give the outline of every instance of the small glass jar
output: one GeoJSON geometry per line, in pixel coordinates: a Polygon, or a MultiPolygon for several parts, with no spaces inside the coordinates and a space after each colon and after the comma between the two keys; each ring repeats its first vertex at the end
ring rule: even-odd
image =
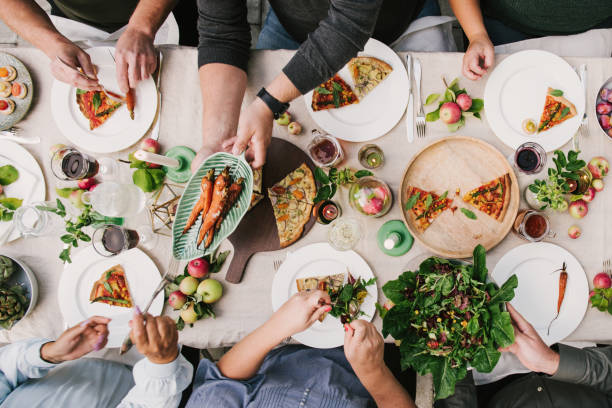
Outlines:
{"type": "Polygon", "coordinates": [[[366,168],[371,169],[375,169],[383,166],[385,161],[383,151],[377,145],[373,144],[366,144],[359,150],[358,157],[361,164],[366,168]]]}
{"type": "Polygon", "coordinates": [[[328,241],[333,248],[337,250],[342,251],[353,249],[357,244],[363,235],[361,224],[357,219],[350,217],[341,217],[331,223],[328,232],[328,241]]]}
{"type": "Polygon", "coordinates": [[[357,179],[351,186],[349,190],[349,202],[354,209],[367,216],[376,217],[380,217],[386,214],[390,209],[392,205],[392,194],[389,188],[385,182],[373,176],[368,176],[357,179]]]}
{"type": "Polygon", "coordinates": [[[312,133],[313,137],[308,146],[307,151],[310,157],[318,167],[329,167],[336,166],[344,160],[344,153],[342,147],[337,139],[331,135],[323,133],[316,129],[313,129],[312,133]]]}
{"type": "Polygon", "coordinates": [[[313,215],[315,216],[318,223],[325,225],[329,224],[342,215],[341,207],[335,202],[330,200],[324,200],[316,204],[313,208],[313,215]]]}

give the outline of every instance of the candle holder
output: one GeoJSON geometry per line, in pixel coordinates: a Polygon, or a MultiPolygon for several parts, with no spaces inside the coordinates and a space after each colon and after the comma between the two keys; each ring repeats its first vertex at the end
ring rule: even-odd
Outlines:
{"type": "Polygon", "coordinates": [[[153,232],[165,236],[172,237],[172,227],[179,201],[183,193],[184,187],[176,184],[163,183],[162,187],[152,197],[153,201],[148,208],[151,225],[153,232]]]}
{"type": "Polygon", "coordinates": [[[359,150],[358,155],[359,160],[362,166],[369,169],[375,169],[383,166],[385,161],[384,156],[382,149],[378,146],[374,144],[366,144],[359,150]]]}

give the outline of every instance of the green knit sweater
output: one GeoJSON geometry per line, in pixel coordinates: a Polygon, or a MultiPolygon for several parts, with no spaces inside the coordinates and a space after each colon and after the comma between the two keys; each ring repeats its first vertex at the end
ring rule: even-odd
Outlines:
{"type": "Polygon", "coordinates": [[[68,18],[90,25],[108,32],[112,32],[122,27],[127,24],[139,0],[54,0],[56,5],[68,18]]]}
{"type": "Polygon", "coordinates": [[[586,31],[597,26],[603,22],[612,18],[612,0],[481,0],[482,12],[487,16],[498,20],[510,27],[533,36],[560,35],[574,34],[586,31]]]}

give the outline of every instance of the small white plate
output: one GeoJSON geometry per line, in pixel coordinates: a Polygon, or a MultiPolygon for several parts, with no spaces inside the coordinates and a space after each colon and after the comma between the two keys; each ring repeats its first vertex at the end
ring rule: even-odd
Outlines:
{"type": "Polygon", "coordinates": [[[558,56],[549,52],[537,50],[529,50],[516,53],[506,58],[496,66],[487,81],[484,95],[486,118],[492,130],[500,140],[513,149],[526,142],[534,142],[539,144],[548,152],[558,149],[571,139],[577,130],[585,110],[585,94],[578,75],[568,63],[558,56]],[[562,90],[566,98],[576,106],[577,115],[544,132],[528,135],[522,131],[522,124],[525,119],[532,119],[538,125],[543,109],[548,87],[562,90]]]}
{"type": "MultiPolygon", "coordinates": [[[[61,275],[58,287],[58,301],[62,315],[66,324],[70,327],[92,316],[98,315],[110,318],[108,343],[106,347],[111,348],[119,347],[130,330],[128,323],[132,318],[133,310],[125,307],[113,306],[103,303],[90,303],[89,298],[94,282],[100,279],[103,273],[115,265],[121,265],[125,271],[129,290],[134,304],[143,309],[162,278],[154,262],[143,252],[137,247],[113,257],[103,257],[95,252],[92,245],[81,250],[72,256],[72,263],[66,265],[61,275]]],[[[150,314],[156,316],[161,314],[164,302],[164,295],[163,290],[154,300],[149,310],[150,314]]]]}
{"type": "MultiPolygon", "coordinates": [[[[88,121],[81,112],[76,101],[76,88],[68,84],[55,80],[52,87],[51,106],[52,114],[58,127],[71,143],[91,152],[100,153],[109,153],[119,151],[134,144],[145,135],[151,126],[156,114],[158,99],[154,80],[150,78],[139,82],[135,89],[135,96],[134,121],[130,118],[125,103],[103,124],[94,130],[90,130],[88,121]]],[[[111,91],[121,94],[116,77],[115,63],[112,57],[115,51],[113,47],[95,47],[86,50],[98,71],[98,77],[103,85],[111,91]]]]}
{"type": "MultiPolygon", "coordinates": [[[[303,96],[304,102],[308,111],[315,122],[324,130],[337,138],[353,142],[363,142],[375,139],[387,133],[397,124],[404,114],[408,102],[409,90],[409,82],[406,70],[400,58],[393,50],[383,43],[371,38],[366,44],[363,52],[359,52],[357,56],[369,56],[377,58],[391,65],[394,70],[378,86],[364,97],[359,103],[339,108],[314,112],[311,107],[313,90],[303,96]]],[[[348,69],[345,65],[337,74],[353,89],[354,83],[348,69]]]]}
{"type": "Polygon", "coordinates": [[[516,247],[505,254],[496,265],[491,276],[498,285],[502,284],[513,274],[517,274],[518,284],[514,299],[510,302],[534,327],[545,343],[549,345],[559,342],[572,333],[578,326],[582,320],[587,309],[589,289],[586,275],[584,270],[577,259],[565,249],[553,244],[540,242],[526,244],[516,247]],[[565,294],[558,318],[552,323],[549,336],[547,332],[548,326],[555,316],[557,311],[560,271],[553,272],[561,268],[563,262],[566,262],[568,276],[565,294]]]}
{"type": "MultiPolygon", "coordinates": [[[[361,256],[353,251],[338,251],[334,249],[327,243],[317,243],[303,247],[296,251],[288,254],[286,259],[277,272],[272,283],[272,303],[274,311],[278,310],[297,290],[296,279],[301,278],[333,275],[341,273],[345,274],[345,283],[348,276],[347,271],[355,278],[361,277],[366,281],[374,277],[372,270],[361,256]]],[[[322,322],[316,321],[310,328],[293,336],[295,340],[305,345],[316,348],[331,348],[343,345],[344,341],[344,329],[339,319],[328,314],[322,322]]],[[[365,313],[360,319],[371,321],[375,313],[375,304],[377,300],[377,283],[367,286],[368,295],[361,306],[361,310],[365,313]]]]}
{"type": "MultiPolygon", "coordinates": [[[[5,141],[0,141],[0,166],[11,165],[15,167],[19,172],[19,178],[13,183],[4,187],[4,194],[8,197],[13,197],[23,199],[22,205],[34,202],[45,201],[46,187],[42,171],[37,161],[25,148],[13,142],[5,141]]],[[[13,228],[13,222],[0,222],[0,243],[12,241],[20,237],[19,232],[13,228]]]]}

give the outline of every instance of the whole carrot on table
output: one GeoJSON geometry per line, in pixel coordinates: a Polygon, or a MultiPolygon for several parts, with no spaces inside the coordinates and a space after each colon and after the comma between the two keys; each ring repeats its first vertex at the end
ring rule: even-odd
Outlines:
{"type": "Polygon", "coordinates": [[[211,230],[210,234],[214,234],[214,230],[213,228],[223,209],[228,195],[228,186],[230,181],[229,176],[229,167],[227,167],[216,177],[212,194],[212,201],[207,214],[203,215],[203,221],[198,235],[197,246],[199,247],[208,231],[211,230]]]}
{"type": "Polygon", "coordinates": [[[561,269],[561,273],[559,279],[559,292],[558,297],[557,312],[555,316],[548,326],[548,334],[550,334],[550,328],[553,322],[558,318],[560,311],[564,298],[566,290],[568,275],[566,268],[566,263],[564,262],[561,269]]]}
{"type": "Polygon", "coordinates": [[[127,108],[131,119],[134,120],[134,116],[135,98],[135,93],[133,88],[130,88],[126,95],[125,99],[127,108]]]}
{"type": "Polygon", "coordinates": [[[215,224],[214,230],[211,230],[206,239],[205,243],[205,247],[208,248],[212,242],[215,232],[219,230],[222,223],[225,217],[238,199],[242,190],[244,178],[239,178],[229,187],[228,192],[228,196],[220,216],[217,220],[215,224]]]}
{"type": "Polygon", "coordinates": [[[202,192],[199,199],[193,207],[185,225],[185,228],[183,228],[183,234],[187,232],[195,223],[198,218],[198,215],[203,212],[205,216],[208,211],[212,198],[213,183],[212,178],[216,170],[210,169],[202,179],[200,185],[202,192]]]}

